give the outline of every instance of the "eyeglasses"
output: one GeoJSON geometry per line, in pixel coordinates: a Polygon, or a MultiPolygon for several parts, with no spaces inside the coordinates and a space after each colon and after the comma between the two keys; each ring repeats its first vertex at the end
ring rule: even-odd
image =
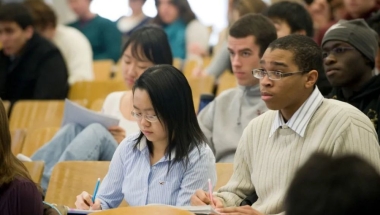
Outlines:
{"type": "Polygon", "coordinates": [[[131,113],[133,117],[137,120],[141,120],[143,116],[145,119],[146,120],[152,123],[155,122],[159,121],[158,120],[158,117],[155,115],[144,115],[140,113],[135,113],[137,112],[133,111],[131,113]]]}
{"type": "Polygon", "coordinates": [[[351,47],[336,47],[334,48],[329,51],[323,51],[322,53],[322,57],[324,58],[328,57],[332,52],[334,56],[338,56],[346,52],[351,50],[355,50],[355,48],[351,47]]]}
{"type": "Polygon", "coordinates": [[[252,72],[252,74],[255,78],[260,79],[264,78],[265,75],[267,75],[270,80],[279,80],[285,77],[291,76],[300,73],[304,73],[302,72],[285,73],[278,71],[267,71],[263,69],[254,69],[252,72]]]}

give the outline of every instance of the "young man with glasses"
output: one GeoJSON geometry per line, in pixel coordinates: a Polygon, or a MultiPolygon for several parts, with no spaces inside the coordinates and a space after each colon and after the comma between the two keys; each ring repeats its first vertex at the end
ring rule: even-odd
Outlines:
{"type": "MultiPolygon", "coordinates": [[[[254,70],[254,74],[260,81],[260,87],[262,98],[270,110],[251,121],[244,131],[236,152],[234,163],[234,172],[227,184],[214,193],[213,204],[221,214],[250,214],[254,215],[271,214],[285,214],[283,202],[286,191],[295,172],[314,152],[323,152],[330,156],[334,156],[352,153],[359,155],[373,164],[380,170],[380,150],[375,129],[369,119],[356,108],[346,103],[324,98],[316,85],[318,77],[318,72],[323,71],[323,62],[321,48],[310,38],[299,35],[290,35],[276,40],[270,44],[260,61],[260,69],[254,70]],[[237,207],[246,196],[250,195],[256,191],[258,198],[251,206],[237,207]]],[[[193,205],[211,204],[208,194],[199,189],[192,197],[191,201],[193,205]]]]}
{"type": "Polygon", "coordinates": [[[275,28],[269,19],[261,15],[256,15],[250,14],[244,16],[232,25],[229,32],[228,43],[228,48],[233,72],[235,76],[239,86],[235,88],[222,92],[218,97],[201,111],[198,117],[198,121],[203,132],[207,138],[216,158],[216,162],[228,162],[232,163],[237,146],[244,129],[252,119],[263,113],[267,110],[265,103],[260,99],[260,90],[257,79],[252,76],[251,70],[258,67],[260,58],[270,43],[277,38],[275,28]]]}
{"type": "Polygon", "coordinates": [[[337,99],[348,103],[356,107],[369,117],[380,136],[379,116],[380,110],[380,75],[375,76],[373,72],[375,65],[375,61],[378,50],[378,36],[376,32],[371,29],[363,19],[357,19],[349,21],[341,21],[328,30],[323,39],[322,46],[323,50],[324,66],[327,78],[334,88],[329,98],[337,99]]]}

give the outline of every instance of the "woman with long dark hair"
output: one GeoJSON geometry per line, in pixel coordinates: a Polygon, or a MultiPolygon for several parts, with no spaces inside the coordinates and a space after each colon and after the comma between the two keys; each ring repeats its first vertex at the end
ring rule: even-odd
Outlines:
{"type": "Polygon", "coordinates": [[[184,75],[177,69],[169,65],[159,65],[147,69],[136,82],[133,88],[133,106],[132,115],[136,118],[141,132],[124,140],[117,149],[111,162],[109,170],[100,187],[94,203],[91,199],[90,193],[84,192],[77,197],[76,206],[81,209],[107,209],[117,207],[124,198],[132,206],[137,206],[151,204],[161,204],[181,206],[190,204],[190,197],[197,188],[207,190],[209,178],[214,184],[216,180],[215,159],[213,153],[206,143],[206,139],[198,124],[194,108],[191,89],[184,75]]]}
{"type": "MultiPolygon", "coordinates": [[[[99,124],[92,124],[86,127],[83,127],[77,124],[69,124],[60,129],[60,130],[51,141],[47,143],[30,158],[33,160],[42,160],[46,162],[41,185],[46,192],[52,171],[56,163],[69,160],[111,160],[114,153],[120,142],[127,136],[139,131],[139,127],[130,112],[133,110],[132,99],[132,91],[128,91],[114,92],[108,95],[104,102],[102,112],[120,120],[119,125],[114,127],[106,128],[99,124]]],[[[172,64],[173,59],[165,32],[160,27],[150,26],[146,26],[135,31],[128,40],[123,50],[122,63],[122,68],[124,80],[128,89],[131,89],[136,79],[148,68],[156,64],[172,64]]]]}
{"type": "Polygon", "coordinates": [[[11,138],[7,115],[1,99],[0,100],[0,213],[3,214],[22,215],[26,214],[35,215],[43,215],[43,210],[42,195],[37,186],[32,180],[26,168],[21,161],[20,161],[12,154],[11,147],[11,138]]]}

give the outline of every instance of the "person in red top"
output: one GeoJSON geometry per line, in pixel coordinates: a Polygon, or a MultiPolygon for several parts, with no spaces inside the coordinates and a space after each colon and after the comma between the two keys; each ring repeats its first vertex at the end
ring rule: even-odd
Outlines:
{"type": "Polygon", "coordinates": [[[20,161],[12,154],[11,147],[11,140],[7,115],[1,99],[0,100],[0,214],[5,215],[42,215],[44,210],[43,206],[41,189],[38,189],[37,185],[32,180],[26,168],[21,161],[20,161]]]}
{"type": "MultiPolygon", "coordinates": [[[[377,0],[343,0],[343,2],[347,12],[343,19],[348,20],[362,18],[366,20],[370,18],[373,14],[380,10],[380,6],[377,0]]],[[[315,37],[316,43],[321,44],[324,35],[329,28],[338,21],[338,20],[321,29],[317,33],[315,37]]]]}

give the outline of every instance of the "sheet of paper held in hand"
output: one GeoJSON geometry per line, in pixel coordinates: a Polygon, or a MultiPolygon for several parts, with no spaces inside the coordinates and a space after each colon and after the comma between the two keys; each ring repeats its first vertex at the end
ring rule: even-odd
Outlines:
{"type": "Polygon", "coordinates": [[[86,127],[91,124],[96,123],[98,123],[102,125],[106,128],[119,125],[119,119],[118,119],[114,117],[110,116],[87,109],[67,99],[65,100],[64,115],[62,123],[62,127],[66,125],[66,124],[73,123],[86,127]]]}

